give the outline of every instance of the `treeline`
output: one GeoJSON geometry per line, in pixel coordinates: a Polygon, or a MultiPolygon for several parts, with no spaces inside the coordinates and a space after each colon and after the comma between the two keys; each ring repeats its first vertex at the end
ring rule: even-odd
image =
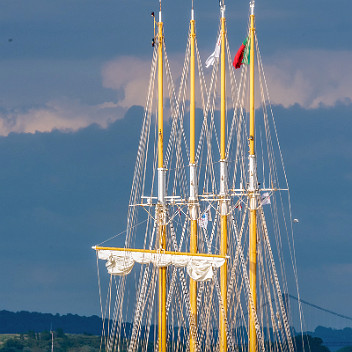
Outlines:
{"type": "MultiPolygon", "coordinates": [[[[48,331],[53,328],[59,340],[65,338],[60,335],[60,331],[65,331],[66,334],[84,334],[81,336],[96,335],[97,341],[101,339],[97,337],[101,335],[103,326],[101,318],[94,316],[87,317],[70,314],[64,315],[21,311],[16,313],[3,310],[0,313],[0,334],[19,334],[18,337],[7,343],[22,346],[25,350],[18,350],[26,352],[26,348],[31,348],[25,343],[36,341],[39,347],[47,341],[48,331]]],[[[317,350],[323,352],[323,344],[333,350],[338,350],[345,346],[345,352],[352,352],[352,348],[347,346],[352,346],[352,329],[348,328],[337,330],[329,328],[319,327],[313,332],[307,333],[308,339],[317,338],[308,342],[313,352],[312,346],[316,346],[317,350]]],[[[123,323],[119,339],[120,343],[127,344],[131,336],[132,330],[132,324],[128,323],[123,323]]],[[[149,335],[149,342],[154,343],[155,330],[158,327],[152,326],[148,329],[149,335]]],[[[176,326],[173,335],[184,337],[185,333],[181,328],[179,332],[176,326]]],[[[273,339],[271,330],[263,333],[266,340],[273,339]]],[[[304,349],[298,337],[297,339],[297,350],[304,349]]],[[[66,335],[66,339],[61,342],[68,348],[64,343],[74,343],[66,335]]],[[[239,331],[234,331],[233,336],[244,336],[239,328],[239,331]]],[[[141,336],[145,335],[146,329],[141,326],[141,336]]],[[[214,330],[214,340],[216,340],[218,330],[214,330]]],[[[3,348],[8,348],[10,347],[4,344],[3,348]]],[[[94,352],[89,349],[84,352],[94,352]]],[[[108,326],[107,320],[104,325],[108,326]]]]}
{"type": "MultiPolygon", "coordinates": [[[[62,329],[58,329],[54,332],[47,331],[39,332],[30,331],[26,334],[6,335],[0,335],[0,352],[47,352],[51,350],[53,342],[53,350],[56,352],[97,352],[106,350],[101,343],[101,338],[98,336],[65,334],[62,329]]],[[[316,352],[330,352],[328,348],[323,345],[321,339],[307,335],[303,338],[296,336],[294,344],[295,348],[295,352],[301,352],[305,351],[316,352]]],[[[130,340],[122,337],[117,343],[120,351],[123,352],[127,351],[130,340]]],[[[150,342],[147,346],[141,341],[136,346],[137,350],[154,351],[154,344],[150,342]]],[[[266,344],[265,350],[280,350],[279,346],[274,343],[270,345],[266,344]]],[[[249,346],[238,346],[239,351],[247,351],[249,346]]],[[[185,343],[184,349],[180,345],[178,350],[186,351],[187,347],[185,343]]],[[[350,352],[348,349],[340,352],[350,352]]],[[[212,346],[215,351],[217,346],[212,346]]]]}
{"type": "Polygon", "coordinates": [[[63,329],[66,333],[81,334],[87,333],[85,334],[101,335],[102,327],[102,319],[97,316],[92,316],[88,317],[70,314],[64,315],[22,311],[18,312],[10,312],[3,309],[0,313],[0,334],[6,334],[27,333],[28,331],[41,332],[51,328],[55,329],[59,328],[63,329]]]}
{"type": "Polygon", "coordinates": [[[312,336],[319,337],[323,339],[325,345],[326,345],[332,349],[336,350],[340,347],[347,346],[352,346],[352,328],[347,327],[339,330],[335,329],[318,326],[314,332],[309,332],[312,336]]]}
{"type": "Polygon", "coordinates": [[[41,332],[30,331],[24,334],[8,335],[0,335],[0,352],[47,352],[51,350],[52,346],[52,335],[53,333],[54,351],[57,352],[99,352],[101,340],[99,336],[85,335],[69,335],[64,333],[62,329],[57,329],[57,331],[50,333],[52,332],[46,330],[41,332]]]}

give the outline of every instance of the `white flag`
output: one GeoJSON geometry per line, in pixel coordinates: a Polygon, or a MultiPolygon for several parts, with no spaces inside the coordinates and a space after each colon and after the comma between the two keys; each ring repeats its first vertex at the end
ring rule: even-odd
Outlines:
{"type": "Polygon", "coordinates": [[[215,50],[214,51],[208,58],[205,63],[206,68],[207,68],[215,63],[215,58],[219,58],[220,53],[221,41],[221,35],[220,33],[217,42],[215,46],[215,50]]]}
{"type": "Polygon", "coordinates": [[[263,193],[261,197],[262,201],[262,205],[272,204],[271,203],[270,198],[270,194],[268,192],[264,192],[266,193],[263,193]]]}
{"type": "Polygon", "coordinates": [[[208,213],[207,211],[203,213],[200,219],[198,219],[198,223],[200,227],[205,228],[207,228],[208,222],[208,213]]]}

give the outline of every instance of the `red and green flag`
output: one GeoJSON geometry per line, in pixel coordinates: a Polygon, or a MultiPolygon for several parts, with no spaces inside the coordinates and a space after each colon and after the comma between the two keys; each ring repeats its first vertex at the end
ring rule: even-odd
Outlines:
{"type": "Polygon", "coordinates": [[[249,37],[247,37],[244,41],[239,49],[236,54],[233,63],[233,65],[235,68],[236,69],[240,68],[242,64],[244,64],[248,65],[250,61],[250,46],[248,42],[249,41],[249,37]]]}

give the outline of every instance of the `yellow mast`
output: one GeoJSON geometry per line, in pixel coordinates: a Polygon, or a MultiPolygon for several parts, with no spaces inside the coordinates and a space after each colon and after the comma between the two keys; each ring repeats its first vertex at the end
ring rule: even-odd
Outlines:
{"type": "MultiPolygon", "coordinates": [[[[165,201],[165,171],[163,161],[163,38],[163,23],[161,17],[161,8],[159,12],[158,33],[158,195],[157,216],[158,224],[159,246],[159,250],[166,250],[166,224],[165,201]]],[[[159,292],[158,300],[159,299],[158,335],[159,351],[162,352],[166,352],[166,331],[167,333],[166,324],[166,267],[159,267],[159,280],[158,284],[159,292]]]]}
{"type": "MultiPolygon", "coordinates": [[[[191,51],[190,56],[190,200],[190,217],[191,225],[190,248],[190,253],[192,254],[197,253],[197,219],[198,215],[197,212],[197,200],[198,202],[197,193],[197,179],[195,157],[195,35],[195,29],[194,10],[192,7],[190,26],[191,30],[190,37],[190,47],[191,51]]],[[[190,278],[190,352],[195,352],[197,349],[197,282],[190,278]]]]}
{"type": "MultiPolygon", "coordinates": [[[[221,11],[221,88],[221,96],[220,119],[220,129],[221,133],[220,142],[220,199],[221,197],[220,204],[221,228],[220,251],[220,255],[227,256],[227,200],[226,202],[227,194],[227,168],[225,144],[226,140],[226,93],[225,68],[226,70],[225,61],[225,36],[226,32],[225,23],[225,6],[222,2],[221,11]]],[[[219,334],[220,352],[227,352],[227,338],[226,333],[227,329],[226,325],[227,319],[227,262],[220,268],[220,275],[221,301],[219,316],[220,325],[219,330],[219,334]]]]}
{"type": "MultiPolygon", "coordinates": [[[[249,244],[249,276],[250,286],[255,310],[257,310],[257,289],[256,285],[257,263],[257,210],[256,212],[257,205],[256,194],[258,186],[257,180],[256,169],[255,142],[255,113],[254,90],[254,72],[255,44],[254,40],[255,34],[255,30],[254,23],[255,19],[254,10],[254,1],[252,1],[250,5],[251,9],[250,22],[251,20],[250,33],[250,39],[249,43],[250,47],[250,118],[249,153],[249,189],[250,221],[249,244]]],[[[251,307],[249,303],[249,352],[256,352],[257,348],[257,339],[255,327],[255,322],[251,307]]]]}

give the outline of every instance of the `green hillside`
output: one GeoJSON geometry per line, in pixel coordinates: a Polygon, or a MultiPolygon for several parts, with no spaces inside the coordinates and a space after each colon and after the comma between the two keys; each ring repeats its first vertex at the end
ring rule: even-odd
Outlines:
{"type": "MultiPolygon", "coordinates": [[[[8,334],[0,335],[0,352],[47,352],[51,351],[52,341],[51,333],[49,331],[45,331],[38,333],[31,331],[25,334],[8,334]]],[[[60,329],[54,332],[54,352],[98,352],[100,349],[100,344],[101,338],[98,336],[64,334],[62,330],[60,329]]]]}

